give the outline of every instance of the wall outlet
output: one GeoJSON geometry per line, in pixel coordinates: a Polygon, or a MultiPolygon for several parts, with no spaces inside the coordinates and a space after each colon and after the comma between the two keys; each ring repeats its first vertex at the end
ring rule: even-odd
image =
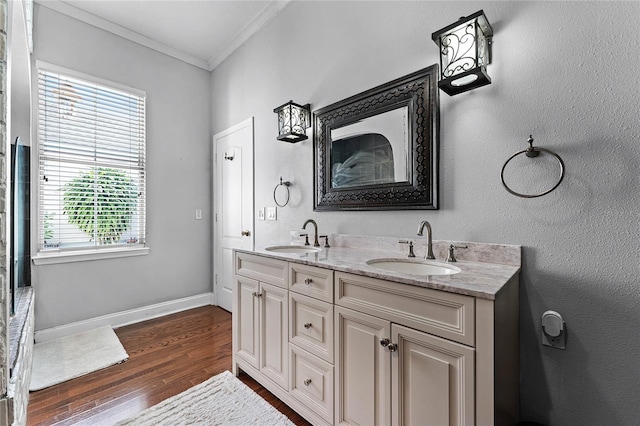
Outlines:
{"type": "Polygon", "coordinates": [[[543,345],[553,347],[559,349],[566,349],[566,325],[561,314],[555,311],[548,310],[542,314],[542,324],[541,337],[543,345]]]}
{"type": "Polygon", "coordinates": [[[265,208],[263,207],[258,210],[258,220],[265,220],[265,208]]]}
{"type": "Polygon", "coordinates": [[[276,221],[277,219],[277,209],[274,205],[273,207],[267,207],[266,210],[266,220],[271,221],[276,221]]]}
{"type": "Polygon", "coordinates": [[[202,218],[202,210],[200,209],[196,209],[195,212],[195,219],[197,220],[201,220],[202,218]]]}

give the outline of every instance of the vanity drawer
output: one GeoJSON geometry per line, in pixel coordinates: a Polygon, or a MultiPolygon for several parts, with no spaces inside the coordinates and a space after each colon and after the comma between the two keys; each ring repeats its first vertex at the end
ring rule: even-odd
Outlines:
{"type": "Polygon", "coordinates": [[[333,278],[334,274],[332,270],[294,263],[289,263],[289,286],[290,290],[313,297],[333,304],[333,291],[334,283],[333,278]]]}
{"type": "Polygon", "coordinates": [[[333,362],[333,354],[334,341],[333,334],[334,330],[333,323],[333,305],[313,298],[289,291],[289,341],[313,354],[318,356],[328,362],[333,362]]]}
{"type": "Polygon", "coordinates": [[[334,388],[333,384],[334,376],[334,366],[293,345],[289,345],[290,353],[290,395],[299,401],[329,423],[333,424],[333,414],[334,388]]]}
{"type": "Polygon", "coordinates": [[[236,252],[235,265],[235,274],[275,285],[286,289],[288,281],[288,263],[284,261],[240,252],[236,252]]]}
{"type": "Polygon", "coordinates": [[[471,346],[475,346],[475,301],[473,297],[440,291],[394,282],[339,272],[335,272],[335,285],[336,305],[343,306],[438,336],[471,346]]]}

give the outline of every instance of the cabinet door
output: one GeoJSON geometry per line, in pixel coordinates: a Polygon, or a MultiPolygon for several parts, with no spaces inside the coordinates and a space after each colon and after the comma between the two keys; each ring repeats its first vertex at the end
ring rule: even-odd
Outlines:
{"type": "Polygon", "coordinates": [[[344,308],[335,306],[335,331],[336,343],[335,362],[336,374],[335,425],[389,425],[391,420],[390,404],[391,392],[390,353],[379,343],[382,338],[390,338],[390,322],[344,308]]]}
{"type": "Polygon", "coordinates": [[[474,350],[469,347],[405,327],[393,324],[391,329],[392,341],[398,345],[397,350],[392,357],[392,420],[394,425],[471,425],[475,424],[474,411],[474,350]]]}
{"type": "Polygon", "coordinates": [[[237,342],[236,344],[237,356],[250,363],[253,367],[258,368],[259,334],[259,322],[257,298],[259,287],[258,281],[247,278],[237,276],[236,290],[235,295],[236,299],[235,303],[233,316],[235,317],[236,333],[234,337],[237,342]]]}
{"type": "Polygon", "coordinates": [[[260,356],[260,370],[273,381],[280,385],[284,389],[288,389],[288,290],[260,282],[260,345],[261,349],[260,356]]]}

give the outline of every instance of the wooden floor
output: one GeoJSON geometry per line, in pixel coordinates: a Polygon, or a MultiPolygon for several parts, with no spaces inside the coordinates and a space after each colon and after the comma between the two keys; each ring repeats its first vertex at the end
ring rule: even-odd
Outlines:
{"type": "MultiPolygon", "coordinates": [[[[110,425],[139,412],[231,368],[231,314],[217,307],[207,306],[120,328],[116,332],[130,358],[125,362],[52,387],[31,393],[28,408],[27,425],[110,425]]],[[[247,375],[243,374],[240,379],[285,415],[296,425],[309,425],[306,421],[247,375]]]]}

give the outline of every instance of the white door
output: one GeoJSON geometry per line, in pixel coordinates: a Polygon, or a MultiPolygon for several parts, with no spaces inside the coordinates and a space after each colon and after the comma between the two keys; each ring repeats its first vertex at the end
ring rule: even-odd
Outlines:
{"type": "Polygon", "coordinates": [[[288,290],[264,283],[260,283],[260,293],[259,297],[260,311],[260,370],[268,377],[284,389],[288,389],[288,358],[289,354],[288,347],[288,290]]]}
{"type": "Polygon", "coordinates": [[[236,310],[233,315],[234,323],[234,355],[242,358],[251,364],[254,368],[259,368],[259,325],[259,308],[256,300],[256,296],[260,290],[258,281],[243,277],[238,277],[236,297],[237,301],[236,310]]]}
{"type": "Polygon", "coordinates": [[[399,325],[393,324],[391,330],[391,340],[399,346],[392,356],[392,425],[410,424],[459,426],[475,424],[475,404],[474,400],[475,390],[475,354],[472,348],[399,325]]]}
{"type": "Polygon", "coordinates": [[[252,117],[214,136],[213,141],[214,165],[214,177],[213,181],[214,199],[214,254],[213,271],[215,304],[232,312],[233,289],[234,285],[233,250],[237,248],[252,250],[254,246],[253,229],[254,225],[253,180],[254,134],[252,117]]]}
{"type": "Polygon", "coordinates": [[[391,353],[379,344],[382,339],[390,339],[391,322],[341,307],[335,306],[335,326],[336,352],[335,361],[336,373],[335,425],[369,425],[386,426],[391,424],[391,371],[391,353]]]}

